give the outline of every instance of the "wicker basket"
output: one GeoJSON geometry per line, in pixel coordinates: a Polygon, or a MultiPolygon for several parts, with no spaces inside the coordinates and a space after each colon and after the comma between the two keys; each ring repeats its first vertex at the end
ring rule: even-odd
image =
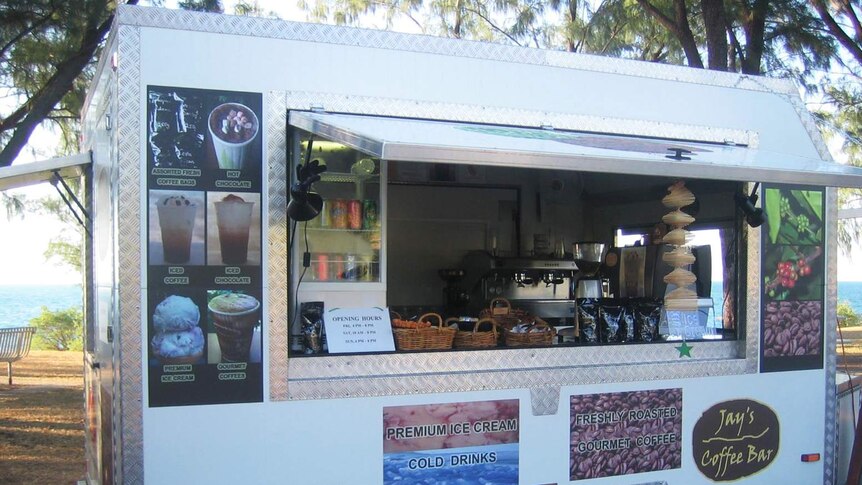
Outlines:
{"type": "MultiPolygon", "coordinates": [[[[498,334],[496,322],[490,318],[484,318],[475,322],[473,330],[469,331],[458,330],[455,334],[453,345],[456,348],[466,349],[475,348],[485,348],[496,347],[498,344],[498,334]],[[489,323],[492,329],[488,330],[480,331],[480,326],[484,323],[489,323]]],[[[451,318],[446,320],[447,326],[458,318],[451,318]]]]}
{"type": "Polygon", "coordinates": [[[489,307],[483,310],[480,315],[480,318],[490,318],[502,328],[510,328],[518,324],[526,316],[526,312],[513,309],[511,304],[506,298],[496,298],[490,301],[489,307]]]}
{"type": "Polygon", "coordinates": [[[393,332],[395,339],[397,349],[402,351],[417,350],[434,350],[451,349],[456,331],[454,328],[447,328],[443,326],[444,321],[440,315],[435,313],[428,313],[419,317],[418,321],[428,320],[432,322],[432,326],[427,328],[413,329],[393,328],[393,332]],[[436,319],[436,325],[433,323],[436,319]]]}
{"type": "Polygon", "coordinates": [[[522,333],[513,332],[510,328],[503,328],[504,337],[505,345],[510,347],[531,346],[539,346],[552,345],[556,334],[555,329],[542,320],[537,317],[531,317],[535,319],[534,327],[543,327],[547,330],[522,333]]]}

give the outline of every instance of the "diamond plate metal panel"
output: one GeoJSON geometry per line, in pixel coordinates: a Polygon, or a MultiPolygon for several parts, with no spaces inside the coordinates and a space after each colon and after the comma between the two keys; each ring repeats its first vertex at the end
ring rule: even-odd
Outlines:
{"type": "MultiPolygon", "coordinates": [[[[762,231],[766,230],[764,226],[757,228],[752,228],[743,223],[743,229],[747,242],[747,265],[745,317],[746,351],[745,357],[750,369],[746,371],[753,373],[759,371],[759,351],[761,320],[760,288],[761,280],[761,243],[762,231]]],[[[753,186],[748,186],[745,191],[749,194],[753,186]]],[[[758,198],[763,201],[762,192],[758,198]]]]}
{"type": "Polygon", "coordinates": [[[461,40],[321,24],[314,24],[248,17],[243,17],[151,8],[119,6],[117,17],[120,24],[148,27],[207,32],[325,43],[360,47],[377,48],[539,65],[674,81],[789,94],[796,92],[793,84],[785,80],[752,76],[740,76],[736,74],[620,59],[483,42],[461,40]]]}
{"type": "Polygon", "coordinates": [[[639,382],[651,380],[678,379],[740,374],[744,372],[746,365],[744,360],[735,359],[711,362],[707,375],[700,366],[688,366],[675,363],[644,363],[615,367],[598,365],[590,367],[586,373],[569,368],[560,368],[437,374],[433,375],[404,375],[389,377],[369,376],[346,381],[342,379],[315,379],[291,381],[289,391],[290,399],[325,399],[372,396],[407,395],[422,392],[462,392],[504,389],[530,389],[593,384],[612,382],[639,382]]]}
{"type": "Polygon", "coordinates": [[[478,352],[427,353],[305,358],[291,359],[289,399],[311,399],[439,392],[462,392],[480,390],[526,388],[532,389],[611,382],[632,382],[650,380],[740,374],[750,372],[752,365],[745,359],[713,357],[721,352],[736,353],[734,342],[697,342],[692,353],[702,360],[681,361],[675,343],[633,346],[538,349],[514,349],[478,352]],[[430,369],[426,371],[406,373],[403,369],[430,369]],[[649,348],[650,352],[644,353],[637,348],[649,348]]]}
{"type": "Polygon", "coordinates": [[[757,133],[753,131],[640,120],[590,116],[573,114],[448,103],[426,102],[389,98],[355,96],[327,93],[288,91],[287,96],[288,109],[308,110],[314,107],[333,112],[465,122],[514,125],[532,127],[550,126],[563,130],[586,131],[672,139],[683,139],[717,143],[732,142],[756,148],[759,142],[757,133]]]}
{"type": "Polygon", "coordinates": [[[142,299],[141,260],[141,206],[140,202],[141,164],[141,126],[140,121],[143,97],[140,91],[140,31],[138,27],[120,26],[118,32],[118,58],[121,66],[118,72],[118,118],[117,123],[119,178],[118,239],[119,295],[119,322],[118,341],[120,361],[120,394],[114,398],[121,402],[121,416],[118,443],[122,443],[120,464],[114,469],[118,483],[143,483],[144,475],[143,457],[142,372],[141,303],[142,299]]]}
{"type": "Polygon", "coordinates": [[[695,368],[703,375],[708,375],[715,360],[738,358],[735,341],[693,343],[692,359],[681,361],[676,347],[680,343],[661,343],[646,345],[539,348],[531,349],[527,348],[490,350],[479,352],[442,352],[398,353],[383,355],[364,355],[301,357],[291,359],[289,381],[315,379],[353,379],[367,375],[390,376],[400,376],[416,374],[443,374],[472,373],[486,371],[510,372],[514,369],[522,370],[556,368],[577,368],[597,366],[621,368],[632,362],[651,362],[695,368]],[[406,374],[404,369],[417,370],[406,374]]]}
{"type": "Polygon", "coordinates": [[[286,209],[287,203],[287,168],[286,99],[284,93],[272,92],[267,94],[265,99],[267,108],[266,125],[267,140],[266,147],[268,164],[269,194],[269,203],[267,233],[268,245],[268,257],[267,261],[269,318],[268,334],[269,338],[269,383],[271,400],[283,400],[287,398],[288,367],[288,273],[288,238],[286,209]]]}
{"type": "Polygon", "coordinates": [[[560,396],[560,387],[544,387],[540,388],[531,388],[531,400],[532,412],[533,416],[552,415],[556,414],[558,409],[560,396]]]}
{"type": "Polygon", "coordinates": [[[838,399],[836,393],[837,345],[837,254],[838,250],[837,233],[838,226],[837,207],[837,190],[829,188],[826,192],[826,230],[824,234],[827,266],[826,279],[825,309],[823,322],[824,330],[824,352],[825,390],[826,400],[825,405],[824,484],[834,484],[837,479],[836,472],[838,448],[837,430],[838,408],[838,399]]]}

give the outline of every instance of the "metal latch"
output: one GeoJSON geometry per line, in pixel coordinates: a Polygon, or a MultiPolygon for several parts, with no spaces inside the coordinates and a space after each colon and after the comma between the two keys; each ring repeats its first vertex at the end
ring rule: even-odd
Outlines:
{"type": "Polygon", "coordinates": [[[667,155],[664,157],[671,159],[679,161],[687,160],[691,160],[691,157],[687,157],[682,154],[693,154],[690,150],[679,148],[668,148],[666,149],[675,153],[672,155],[667,155]]]}

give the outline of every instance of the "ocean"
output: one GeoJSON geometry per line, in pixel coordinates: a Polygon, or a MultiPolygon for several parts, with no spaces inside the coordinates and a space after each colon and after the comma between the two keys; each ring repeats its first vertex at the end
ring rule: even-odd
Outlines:
{"type": "MultiPolygon", "coordinates": [[[[52,310],[59,310],[81,305],[82,291],[79,285],[0,285],[0,328],[6,327],[25,326],[29,325],[30,320],[40,314],[41,306],[45,306],[52,310]]],[[[838,288],[839,300],[848,302],[855,312],[862,315],[862,281],[846,282],[839,282],[838,288]]],[[[722,301],[714,296],[714,305],[715,315],[720,319],[722,301]]],[[[720,295],[720,283],[713,282],[712,295],[720,295]]]]}
{"type": "Polygon", "coordinates": [[[9,327],[28,326],[31,319],[38,316],[41,312],[41,307],[45,306],[51,310],[62,310],[74,306],[80,307],[82,303],[82,290],[80,285],[0,285],[0,328],[9,327]]]}

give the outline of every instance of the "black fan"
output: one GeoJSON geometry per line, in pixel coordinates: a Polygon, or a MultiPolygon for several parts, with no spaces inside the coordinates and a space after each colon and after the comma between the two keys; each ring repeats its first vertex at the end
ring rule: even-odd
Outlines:
{"type": "Polygon", "coordinates": [[[768,220],[766,215],[762,208],[754,207],[758,199],[757,192],[759,186],[759,182],[754,185],[751,193],[747,198],[744,194],[738,193],[734,193],[734,199],[738,208],[744,213],[746,222],[752,227],[758,227],[768,220]]]}
{"type": "Polygon", "coordinates": [[[326,166],[320,164],[317,159],[309,161],[312,148],[312,141],[309,140],[305,163],[296,167],[296,181],[291,185],[290,192],[290,201],[287,208],[287,213],[289,217],[295,221],[307,221],[312,219],[318,215],[322,208],[323,200],[321,196],[315,192],[310,192],[311,185],[321,179],[320,174],[327,170],[326,166]]]}

